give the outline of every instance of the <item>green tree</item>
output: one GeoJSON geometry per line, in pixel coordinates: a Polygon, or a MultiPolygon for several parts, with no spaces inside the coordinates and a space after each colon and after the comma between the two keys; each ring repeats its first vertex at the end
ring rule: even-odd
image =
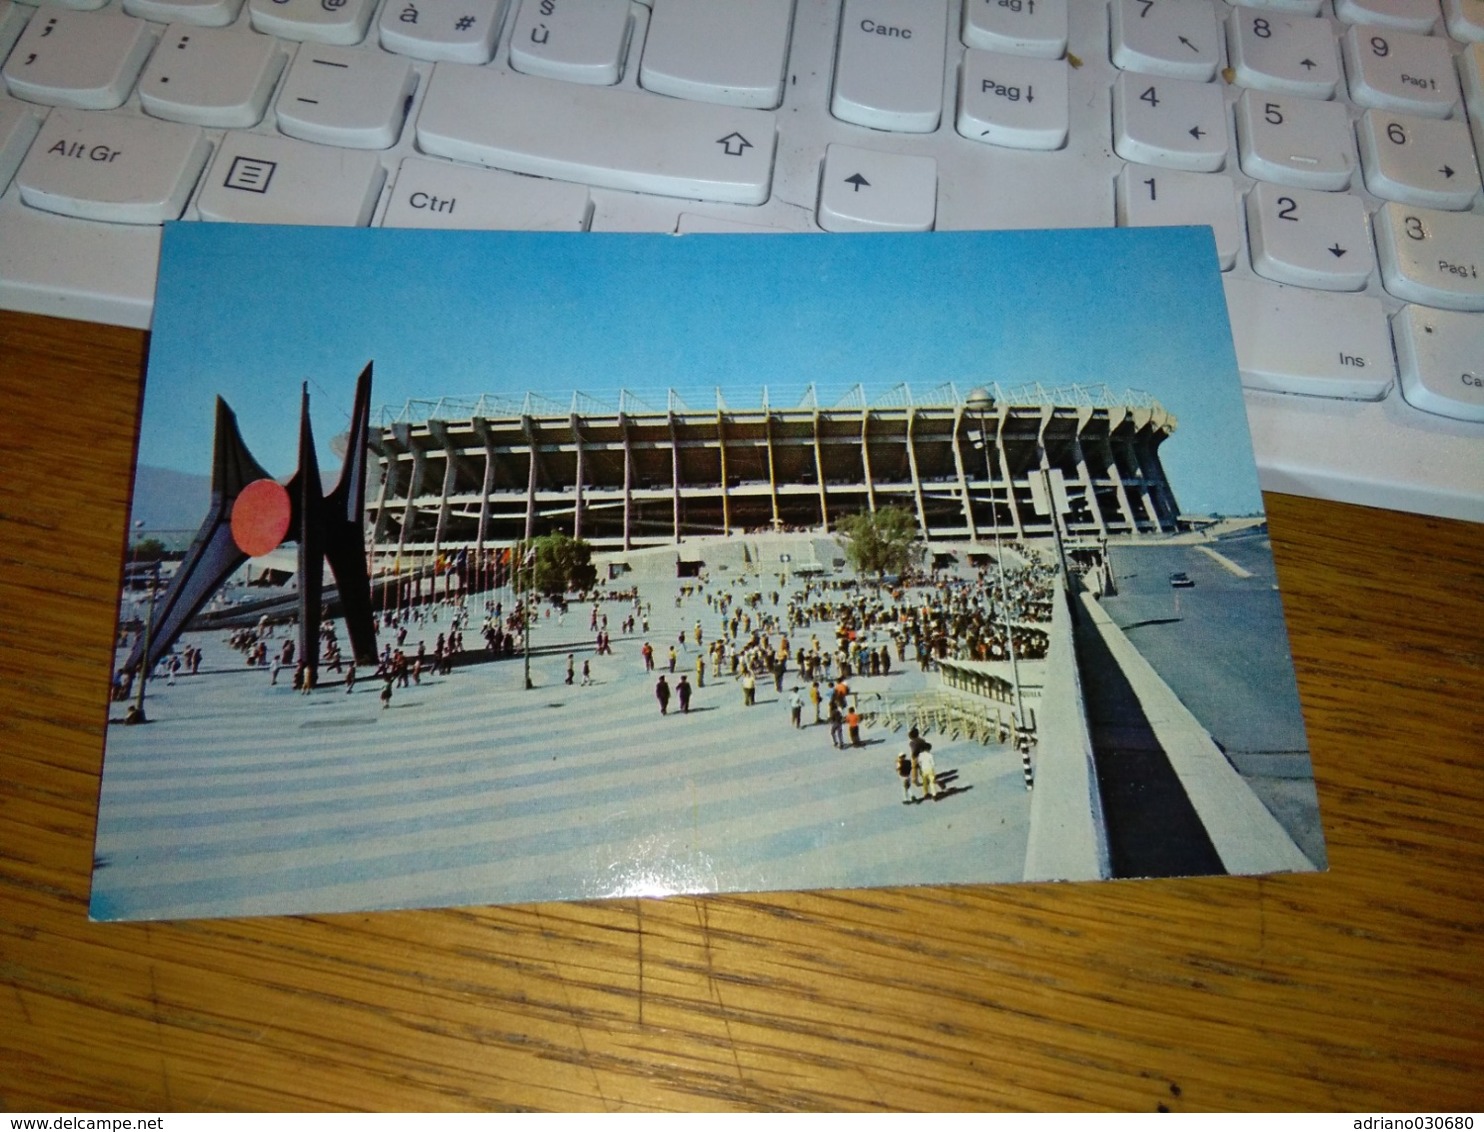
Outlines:
{"type": "Polygon", "coordinates": [[[591,561],[591,546],[586,541],[574,539],[562,532],[540,536],[517,547],[516,585],[522,589],[533,588],[548,597],[560,597],[570,592],[587,590],[595,584],[597,572],[591,561]]]}
{"type": "Polygon", "coordinates": [[[923,548],[919,540],[919,529],[915,516],[905,507],[893,505],[843,518],[836,525],[847,540],[847,554],[854,569],[861,574],[874,574],[879,578],[886,574],[902,574],[920,558],[923,548]]]}
{"type": "Polygon", "coordinates": [[[134,560],[140,562],[163,560],[167,548],[161,540],[152,536],[146,536],[139,539],[133,544],[132,555],[134,560]]]}

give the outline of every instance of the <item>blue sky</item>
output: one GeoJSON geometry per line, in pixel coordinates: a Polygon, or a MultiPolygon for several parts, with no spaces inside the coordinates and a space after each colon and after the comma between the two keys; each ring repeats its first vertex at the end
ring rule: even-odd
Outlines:
{"type": "Polygon", "coordinates": [[[620,387],[646,392],[676,388],[691,405],[710,406],[717,386],[732,406],[756,405],[766,385],[773,405],[795,404],[812,381],[828,405],[859,383],[876,396],[905,381],[919,397],[941,384],[1102,383],[1152,392],[1179,420],[1178,430],[1160,451],[1183,510],[1243,513],[1262,509],[1213,249],[1206,229],[1125,229],[1042,232],[949,232],[914,235],[667,235],[452,232],[380,229],[274,228],[196,223],[166,226],[138,459],[146,465],[209,473],[215,395],[229,401],[253,455],[276,477],[295,470],[299,388],[307,380],[322,468],[338,467],[328,442],[345,427],[354,379],[368,360],[375,362],[373,404],[399,407],[406,399],[538,391],[566,399],[575,388],[612,403],[620,387]]]}

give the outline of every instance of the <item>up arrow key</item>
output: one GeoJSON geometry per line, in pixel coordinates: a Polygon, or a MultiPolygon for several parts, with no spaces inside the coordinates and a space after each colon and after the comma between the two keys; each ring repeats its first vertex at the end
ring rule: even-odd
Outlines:
{"type": "Polygon", "coordinates": [[[752,143],[739,133],[734,131],[722,138],[717,139],[717,143],[722,145],[727,156],[741,156],[744,150],[752,147],[752,143]]]}
{"type": "Polygon", "coordinates": [[[885,152],[833,143],[827,146],[821,176],[817,215],[819,226],[829,232],[876,231],[925,231],[933,228],[936,216],[936,160],[930,157],[885,152]],[[869,186],[872,192],[861,194],[860,189],[869,186]]]}

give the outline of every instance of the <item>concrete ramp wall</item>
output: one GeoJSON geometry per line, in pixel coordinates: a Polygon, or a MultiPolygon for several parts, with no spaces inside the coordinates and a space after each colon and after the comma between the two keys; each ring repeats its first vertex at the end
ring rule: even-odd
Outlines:
{"type": "Polygon", "coordinates": [[[720,580],[741,576],[756,575],[765,578],[783,573],[797,573],[800,567],[807,567],[811,573],[830,575],[842,572],[834,564],[845,557],[843,549],[832,538],[795,533],[690,538],[679,544],[597,554],[593,559],[604,574],[609,563],[624,563],[633,580],[666,580],[676,578],[680,563],[702,563],[713,579],[720,580]]]}
{"type": "Polygon", "coordinates": [[[1044,687],[1038,711],[1038,743],[1033,749],[1033,785],[1029,834],[1023,880],[1029,881],[1103,879],[1111,876],[1111,866],[1082,689],[1073,638],[1070,605],[1063,578],[1057,578],[1044,687]]]}
{"type": "Polygon", "coordinates": [[[1227,759],[1206,730],[1090,594],[1082,594],[1082,606],[1133,691],[1157,739],[1227,872],[1240,875],[1290,871],[1313,871],[1315,867],[1227,759]]]}

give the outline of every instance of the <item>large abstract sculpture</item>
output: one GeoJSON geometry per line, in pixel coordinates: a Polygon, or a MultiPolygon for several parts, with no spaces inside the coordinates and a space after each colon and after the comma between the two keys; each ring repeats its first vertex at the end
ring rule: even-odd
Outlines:
{"type": "MultiPolygon", "coordinates": [[[[368,363],[358,379],[340,480],[328,496],[323,492],[313,443],[307,386],[301,397],[298,471],[286,486],[275,482],[251,455],[241,437],[234,413],[222,398],[217,399],[210,509],[161,601],[147,642],[149,669],[165,656],[195,615],[243,563],[290,540],[297,542],[299,651],[311,683],[317,674],[323,593],[323,565],[328,560],[334,575],[353,655],[359,664],[374,665],[377,660],[374,622],[361,519],[364,512],[372,366],[368,363]]],[[[138,641],[125,667],[135,672],[144,658],[146,642],[138,641]]]]}

